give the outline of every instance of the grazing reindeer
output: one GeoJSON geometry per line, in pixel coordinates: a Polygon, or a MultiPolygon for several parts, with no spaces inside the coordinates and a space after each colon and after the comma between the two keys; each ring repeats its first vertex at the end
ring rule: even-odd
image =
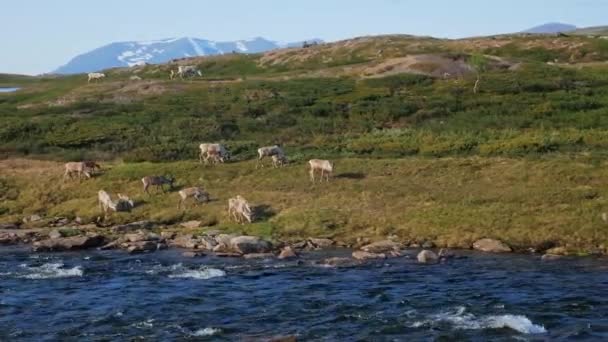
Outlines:
{"type": "Polygon", "coordinates": [[[90,83],[93,80],[100,80],[107,76],[103,73],[93,72],[94,73],[89,73],[87,74],[88,78],[88,81],[86,82],[90,83]]]}
{"type": "Polygon", "coordinates": [[[130,211],[134,206],[134,202],[128,197],[118,193],[119,201],[113,201],[108,193],[104,190],[100,190],[98,193],[98,199],[100,210],[107,216],[108,210],[112,210],[116,212],[123,211],[130,211]]]}
{"type": "Polygon", "coordinates": [[[230,154],[223,145],[215,143],[203,143],[199,145],[200,152],[199,157],[199,162],[202,163],[208,164],[210,158],[215,163],[219,162],[223,163],[230,158],[230,154]]]}
{"type": "Polygon", "coordinates": [[[209,202],[210,198],[209,193],[205,191],[199,187],[189,187],[191,188],[186,188],[179,191],[180,199],[178,203],[178,209],[180,209],[182,204],[190,197],[194,199],[198,202],[209,202]]]}
{"type": "Polygon", "coordinates": [[[175,180],[175,178],[171,176],[167,177],[163,176],[146,176],[142,178],[143,188],[144,192],[148,193],[149,196],[150,194],[148,188],[152,185],[156,186],[158,191],[158,189],[162,189],[163,192],[167,192],[166,191],[163,186],[165,184],[169,184],[170,191],[173,187],[173,184],[175,180]]]}
{"type": "Polygon", "coordinates": [[[314,184],[315,180],[315,176],[314,178],[315,171],[320,171],[320,176],[321,174],[320,181],[324,180],[323,179],[324,174],[328,183],[329,181],[329,177],[332,175],[334,167],[333,163],[327,160],[311,159],[309,162],[310,170],[309,172],[311,180],[314,184]]]}
{"type": "Polygon", "coordinates": [[[245,220],[252,224],[253,219],[252,216],[252,211],[248,202],[241,196],[237,195],[236,197],[229,199],[229,204],[228,211],[230,218],[234,218],[235,221],[242,224],[245,220]]]}
{"type": "Polygon", "coordinates": [[[276,168],[284,166],[288,163],[287,157],[284,155],[273,155],[272,157],[273,167],[276,168]]]}
{"type": "Polygon", "coordinates": [[[86,162],[69,162],[64,165],[65,169],[64,176],[64,181],[65,181],[67,177],[72,178],[74,172],[78,174],[78,179],[81,180],[83,174],[84,174],[86,178],[91,178],[91,173],[90,175],[91,168],[87,166],[86,162]]]}
{"type": "Polygon", "coordinates": [[[274,146],[270,146],[262,147],[257,150],[258,154],[258,161],[256,167],[257,168],[261,166],[262,167],[264,166],[262,162],[263,157],[267,157],[278,156],[282,158],[285,158],[285,154],[281,147],[277,145],[272,145],[274,146]]]}

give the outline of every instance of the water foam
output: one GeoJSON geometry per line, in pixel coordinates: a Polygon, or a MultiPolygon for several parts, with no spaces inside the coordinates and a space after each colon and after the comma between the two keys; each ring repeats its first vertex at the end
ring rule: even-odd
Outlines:
{"type": "Polygon", "coordinates": [[[217,334],[221,332],[221,329],[209,327],[205,327],[207,328],[197,330],[190,335],[198,337],[207,336],[212,336],[217,334]]]}
{"type": "Polygon", "coordinates": [[[423,326],[433,326],[438,323],[445,322],[451,324],[454,328],[464,330],[495,329],[508,328],[524,334],[540,334],[548,332],[543,326],[532,323],[525,315],[514,315],[510,314],[498,315],[492,315],[477,317],[471,313],[466,313],[466,307],[459,307],[454,310],[443,312],[430,316],[424,320],[415,322],[410,326],[415,328],[423,326]]]}
{"type": "Polygon", "coordinates": [[[71,277],[82,277],[83,273],[81,266],[76,266],[72,268],[61,268],[65,265],[62,263],[46,263],[39,266],[33,266],[29,267],[26,265],[21,265],[28,273],[19,276],[19,278],[32,279],[49,279],[71,277]]]}
{"type": "Polygon", "coordinates": [[[218,269],[210,268],[200,268],[202,269],[186,270],[180,271],[169,275],[169,278],[185,278],[204,279],[208,279],[225,276],[226,272],[222,270],[218,269]]]}
{"type": "Polygon", "coordinates": [[[202,279],[202,280],[225,276],[227,274],[224,270],[206,267],[205,266],[195,269],[190,269],[186,267],[181,263],[168,266],[164,266],[158,265],[152,269],[145,272],[151,274],[166,274],[170,278],[185,278],[202,279]]]}

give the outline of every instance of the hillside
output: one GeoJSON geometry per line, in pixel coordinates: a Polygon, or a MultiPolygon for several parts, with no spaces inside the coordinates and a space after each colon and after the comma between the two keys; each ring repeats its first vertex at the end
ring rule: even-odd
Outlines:
{"type": "Polygon", "coordinates": [[[50,154],[69,159],[82,157],[157,160],[192,158],[196,153],[194,141],[226,140],[234,148],[237,157],[245,158],[251,154],[248,148],[257,144],[281,142],[299,150],[322,149],[333,153],[364,155],[371,153],[380,155],[523,154],[565,150],[569,151],[600,150],[605,146],[607,76],[604,61],[608,59],[608,40],[583,37],[516,36],[447,40],[406,36],[365,37],[306,48],[290,48],[260,54],[199,57],[180,61],[181,64],[196,64],[205,73],[202,79],[170,82],[168,75],[171,64],[142,66],[106,70],[108,77],[99,83],[87,84],[83,75],[12,79],[11,86],[24,85],[24,90],[0,96],[0,114],[6,124],[0,129],[0,149],[7,154],[50,154]],[[471,54],[484,54],[486,69],[482,76],[480,94],[472,94],[476,71],[471,64],[471,54]],[[128,80],[136,74],[142,81],[128,80]]]}
{"type": "Polygon", "coordinates": [[[552,240],[591,250],[608,241],[602,221],[607,190],[602,178],[608,141],[608,40],[577,36],[514,35],[454,40],[395,35],[359,38],[304,48],[291,48],[250,55],[238,54],[190,58],[167,64],[108,69],[104,81],[87,84],[86,75],[26,78],[0,75],[0,85],[24,87],[15,93],[0,94],[0,153],[7,159],[0,173],[1,204],[0,221],[17,220],[30,213],[96,219],[95,192],[101,187],[133,193],[145,204],[130,215],[116,215],[115,221],[152,218],[168,224],[199,217],[223,229],[241,229],[284,237],[291,234],[332,235],[351,240],[358,236],[383,236],[394,233],[404,238],[429,239],[447,245],[466,245],[470,239],[486,235],[498,237],[520,246],[552,240]],[[175,173],[181,186],[201,184],[218,196],[218,202],[185,214],[172,209],[175,193],[148,200],[139,196],[140,177],[147,173],[175,173]],[[240,228],[229,224],[222,210],[226,197],[240,191],[257,203],[269,205],[273,212],[253,226],[240,228]],[[335,159],[338,175],[326,193],[317,188],[320,203],[310,199],[304,161],[311,157],[335,159]],[[105,175],[81,185],[60,183],[62,160],[100,159],[107,167],[105,175]],[[292,163],[284,170],[252,170],[257,146],[281,143],[292,163]],[[213,168],[203,168],[196,163],[199,142],[222,141],[233,154],[231,163],[213,168]],[[203,72],[203,78],[170,81],[167,73],[178,64],[196,64],[203,72]],[[53,160],[48,162],[26,161],[10,167],[20,158],[53,160]],[[481,69],[478,93],[472,90],[481,69]],[[339,206],[346,197],[349,206],[339,206]]]}

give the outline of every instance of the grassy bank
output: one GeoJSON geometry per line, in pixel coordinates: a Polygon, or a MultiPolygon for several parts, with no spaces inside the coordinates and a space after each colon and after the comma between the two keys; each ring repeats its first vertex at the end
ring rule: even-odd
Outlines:
{"type": "Polygon", "coordinates": [[[482,237],[499,238],[518,248],[551,242],[579,250],[591,250],[608,244],[608,226],[601,219],[601,213],[606,211],[608,175],[605,171],[605,162],[583,155],[575,156],[555,155],[547,158],[524,159],[464,157],[450,158],[363,159],[359,158],[336,160],[336,177],[328,184],[312,186],[307,177],[305,163],[297,162],[282,169],[267,168],[256,170],[254,161],[237,162],[213,167],[204,167],[193,161],[162,163],[119,163],[105,164],[103,174],[90,180],[62,182],[62,165],[54,162],[13,159],[0,162],[0,181],[2,201],[0,205],[0,221],[17,220],[26,215],[36,213],[52,216],[80,217],[90,222],[100,215],[95,196],[99,189],[105,189],[114,195],[118,192],[132,195],[139,203],[132,213],[117,213],[108,218],[113,223],[150,219],[170,225],[186,220],[197,219],[214,228],[292,240],[314,236],[325,236],[353,242],[357,237],[382,238],[395,234],[405,241],[433,241],[442,246],[467,247],[475,240],[482,237]],[[148,196],[142,193],[140,178],[145,175],[172,173],[177,177],[178,187],[198,185],[208,190],[214,200],[208,204],[185,210],[176,209],[178,197],[176,192],[148,196]],[[230,223],[226,213],[227,199],[239,193],[262,209],[263,216],[254,224],[241,226],[230,223]]]}

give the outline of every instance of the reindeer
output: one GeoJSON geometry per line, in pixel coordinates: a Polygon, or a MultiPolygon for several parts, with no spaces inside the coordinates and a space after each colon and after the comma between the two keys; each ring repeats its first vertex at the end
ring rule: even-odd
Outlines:
{"type": "Polygon", "coordinates": [[[237,223],[243,224],[245,220],[252,224],[253,218],[252,211],[248,202],[242,196],[238,195],[235,197],[229,199],[229,204],[228,211],[230,218],[234,218],[237,223]]]}
{"type": "Polygon", "coordinates": [[[91,178],[91,173],[90,175],[91,168],[87,166],[86,162],[69,162],[64,165],[65,169],[64,176],[64,181],[65,181],[67,177],[72,178],[73,173],[77,173],[78,175],[78,179],[81,180],[83,174],[84,174],[86,178],[91,178]]]}
{"type": "Polygon", "coordinates": [[[315,176],[314,178],[315,171],[320,171],[321,176],[320,180],[322,182],[324,174],[327,182],[329,182],[329,178],[332,174],[334,169],[334,164],[328,160],[312,159],[309,162],[310,170],[309,172],[311,180],[314,184],[315,180],[315,176]]]}
{"type": "Polygon", "coordinates": [[[160,188],[163,192],[167,192],[166,191],[163,186],[165,184],[169,184],[169,189],[171,190],[173,189],[173,185],[175,178],[171,176],[146,176],[141,179],[143,184],[143,191],[150,195],[148,188],[152,185],[156,186],[158,191],[160,188]]]}
{"type": "Polygon", "coordinates": [[[179,191],[178,193],[180,197],[177,208],[180,209],[182,204],[189,198],[193,198],[198,202],[209,202],[210,198],[209,193],[205,191],[199,187],[189,187],[191,188],[186,188],[179,191]]]}

